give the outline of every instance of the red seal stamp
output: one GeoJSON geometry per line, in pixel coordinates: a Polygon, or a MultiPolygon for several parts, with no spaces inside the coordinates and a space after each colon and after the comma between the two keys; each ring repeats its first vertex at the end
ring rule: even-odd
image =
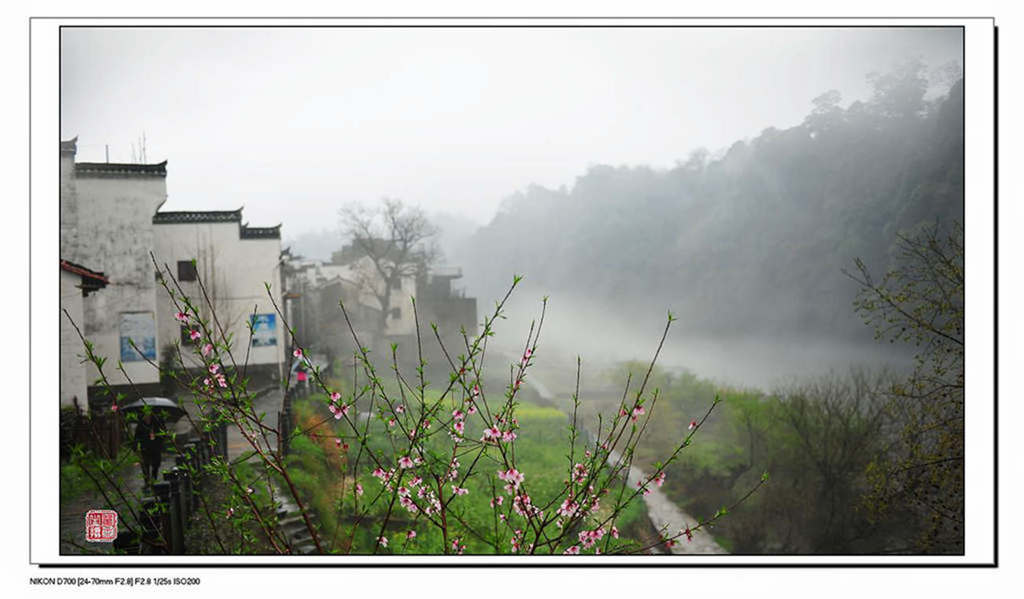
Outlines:
{"type": "Polygon", "coordinates": [[[118,518],[117,513],[112,510],[89,510],[85,517],[86,541],[93,542],[111,542],[115,540],[117,536],[118,528],[117,524],[118,518]]]}

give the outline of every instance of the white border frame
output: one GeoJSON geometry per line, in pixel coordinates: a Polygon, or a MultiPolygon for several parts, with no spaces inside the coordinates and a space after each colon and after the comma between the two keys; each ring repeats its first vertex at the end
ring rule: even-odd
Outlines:
{"type": "Polygon", "coordinates": [[[995,472],[994,467],[994,315],[994,21],[986,18],[854,19],[755,19],[723,18],[701,19],[427,19],[152,19],[36,19],[31,20],[31,142],[31,340],[31,521],[30,562],[68,566],[95,564],[254,564],[277,565],[323,564],[458,565],[610,565],[617,564],[698,566],[739,565],[986,565],[994,563],[995,472]],[[967,416],[966,431],[966,554],[962,556],[681,556],[634,557],[590,556],[559,557],[465,556],[454,558],[439,556],[267,557],[236,556],[120,557],[60,556],[59,550],[57,474],[58,448],[55,439],[58,377],[53,376],[53,348],[58,338],[58,202],[59,27],[99,25],[350,25],[526,25],[541,23],[548,25],[644,25],[741,26],[748,25],[845,27],[863,25],[890,26],[964,26],[965,118],[965,248],[967,261],[966,374],[967,416]]]}

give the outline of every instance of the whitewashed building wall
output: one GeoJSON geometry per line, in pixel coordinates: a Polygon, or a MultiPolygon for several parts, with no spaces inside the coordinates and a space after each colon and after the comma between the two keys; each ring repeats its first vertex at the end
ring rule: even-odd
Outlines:
{"type": "MultiPolygon", "coordinates": [[[[76,140],[61,143],[60,228],[61,232],[60,257],[106,273],[111,283],[102,293],[94,293],[84,298],[81,328],[87,338],[94,343],[96,354],[108,358],[103,372],[113,386],[127,385],[130,381],[115,368],[120,360],[134,385],[151,385],[159,382],[159,370],[146,359],[159,364],[159,349],[155,339],[156,291],[154,272],[149,253],[153,245],[152,216],[166,200],[166,161],[158,164],[75,163],[76,140]],[[121,341],[126,338],[136,339],[146,352],[145,358],[121,341]]],[[[94,381],[99,375],[91,365],[86,372],[87,381],[94,381]]]]}
{"type": "Polygon", "coordinates": [[[79,285],[81,278],[61,268],[60,278],[60,407],[69,407],[74,405],[73,399],[77,397],[80,408],[86,407],[87,389],[86,369],[81,357],[85,352],[81,340],[65,314],[65,310],[80,328],[83,322],[83,296],[79,285]]]}
{"type": "MultiPolygon", "coordinates": [[[[283,310],[280,263],[281,248],[279,227],[256,228],[242,225],[241,209],[235,211],[161,212],[153,217],[155,236],[154,252],[161,267],[167,266],[175,279],[179,278],[179,262],[196,261],[196,272],[209,296],[218,320],[232,339],[232,349],[236,362],[240,365],[245,361],[248,348],[248,365],[276,369],[275,376],[280,376],[279,368],[284,360],[287,341],[281,318],[276,312],[264,284],[270,283],[273,300],[283,310]],[[261,322],[274,321],[271,329],[261,329],[250,344],[249,318],[255,313],[261,322]]],[[[181,341],[180,323],[174,318],[177,311],[167,292],[160,290],[158,306],[158,336],[164,350],[175,341],[181,341]]],[[[204,317],[209,318],[211,309],[203,297],[198,281],[179,281],[182,289],[200,309],[204,317]]],[[[194,350],[186,344],[183,354],[190,357],[194,355],[194,350]]]]}

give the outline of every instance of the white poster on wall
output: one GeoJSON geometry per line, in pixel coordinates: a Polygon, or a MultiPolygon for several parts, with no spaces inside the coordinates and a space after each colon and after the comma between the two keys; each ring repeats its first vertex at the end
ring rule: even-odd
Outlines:
{"type": "Polygon", "coordinates": [[[120,346],[120,358],[122,362],[156,360],[155,325],[154,317],[152,312],[135,312],[133,313],[122,313],[119,324],[120,346]]]}

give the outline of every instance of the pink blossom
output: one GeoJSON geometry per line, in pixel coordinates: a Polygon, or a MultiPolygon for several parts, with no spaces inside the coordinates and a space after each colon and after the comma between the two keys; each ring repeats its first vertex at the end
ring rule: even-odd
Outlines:
{"type": "Polygon", "coordinates": [[[397,424],[396,423],[395,419],[389,419],[387,423],[389,427],[393,427],[397,424]]]}
{"type": "Polygon", "coordinates": [[[341,438],[335,438],[336,446],[340,448],[342,444],[342,442],[341,438]]]}
{"type": "Polygon", "coordinates": [[[464,434],[465,422],[460,420],[460,421],[455,422],[454,427],[455,432],[460,435],[464,434]]]}
{"type": "Polygon", "coordinates": [[[485,429],[482,436],[481,441],[487,441],[487,440],[500,438],[502,433],[496,426],[492,426],[492,427],[485,429]]]}
{"type": "Polygon", "coordinates": [[[501,506],[503,502],[504,497],[499,495],[495,497],[490,500],[490,507],[493,508],[497,505],[497,506],[501,506]]]}
{"type": "Polygon", "coordinates": [[[467,413],[471,415],[476,413],[477,411],[475,404],[471,403],[470,404],[467,409],[467,413]]]}
{"type": "Polygon", "coordinates": [[[653,481],[658,487],[662,486],[665,480],[666,476],[664,471],[660,471],[653,481]]]}
{"type": "Polygon", "coordinates": [[[231,518],[232,517],[234,513],[234,509],[232,508],[228,508],[226,517],[229,518],[231,518]]]}
{"type": "Polygon", "coordinates": [[[382,468],[378,467],[372,471],[371,475],[382,480],[386,480],[386,473],[382,468]]]}
{"type": "Polygon", "coordinates": [[[398,466],[404,469],[412,468],[414,465],[413,460],[407,456],[402,456],[398,461],[398,466]]]}
{"type": "Polygon", "coordinates": [[[572,517],[575,513],[579,507],[577,503],[568,498],[564,500],[560,507],[557,511],[557,513],[566,517],[572,517]]]}
{"type": "Polygon", "coordinates": [[[512,442],[517,438],[517,434],[510,430],[502,433],[502,441],[507,442],[512,442]]]}
{"type": "Polygon", "coordinates": [[[605,532],[604,527],[589,531],[585,530],[580,532],[578,535],[578,539],[582,544],[584,549],[589,549],[604,536],[605,532]]]}
{"type": "Polygon", "coordinates": [[[459,496],[467,494],[469,492],[468,489],[462,488],[455,485],[452,485],[452,490],[454,494],[459,496]]]}
{"type": "Polygon", "coordinates": [[[381,537],[378,537],[378,543],[383,547],[387,547],[388,545],[388,541],[387,537],[383,536],[379,536],[381,537]]]}
{"type": "Polygon", "coordinates": [[[356,482],[355,487],[355,493],[360,496],[363,495],[363,488],[361,484],[356,482]]]}
{"type": "Polygon", "coordinates": [[[696,420],[692,420],[689,425],[688,428],[688,430],[692,430],[696,428],[697,426],[697,422],[696,420]]]}
{"type": "Polygon", "coordinates": [[[523,357],[521,361],[521,364],[525,366],[528,362],[532,354],[532,352],[530,349],[526,349],[526,350],[523,357]]]}
{"type": "Polygon", "coordinates": [[[578,545],[574,545],[565,550],[564,553],[566,555],[578,555],[580,552],[580,548],[578,545]]]}
{"type": "Polygon", "coordinates": [[[465,413],[458,409],[455,409],[452,413],[453,418],[457,421],[463,420],[465,417],[465,413]]]}
{"type": "Polygon", "coordinates": [[[692,532],[690,528],[686,526],[686,530],[682,531],[681,532],[686,535],[688,542],[692,542],[692,532]]]}
{"type": "Polygon", "coordinates": [[[303,358],[303,352],[301,348],[296,348],[293,352],[293,356],[296,358],[301,359],[303,358]]]}
{"type": "Polygon", "coordinates": [[[498,470],[497,475],[499,479],[507,482],[511,485],[513,489],[518,490],[519,486],[525,480],[525,475],[515,469],[511,469],[503,471],[498,470]]]}
{"type": "Polygon", "coordinates": [[[404,405],[400,404],[398,404],[395,408],[395,412],[399,414],[401,414],[405,412],[405,410],[404,405]]]}
{"type": "Polygon", "coordinates": [[[217,364],[211,364],[208,368],[209,372],[212,374],[216,374],[219,370],[220,366],[217,364]]]}
{"type": "Polygon", "coordinates": [[[613,525],[611,529],[611,534],[613,538],[618,539],[619,537],[619,532],[616,526],[613,525]]]}
{"type": "Polygon", "coordinates": [[[175,314],[175,319],[183,323],[187,323],[189,319],[187,314],[181,311],[180,311],[175,314]]]}
{"type": "Polygon", "coordinates": [[[213,345],[209,343],[202,345],[201,352],[202,356],[208,356],[209,354],[213,349],[213,345]]]}
{"type": "Polygon", "coordinates": [[[584,464],[580,463],[576,463],[573,468],[573,481],[578,483],[582,483],[586,478],[588,474],[588,469],[584,464]]]}
{"type": "Polygon", "coordinates": [[[415,530],[410,530],[409,532],[408,530],[406,537],[410,540],[416,538],[417,534],[415,530]]]}
{"type": "Polygon", "coordinates": [[[218,374],[214,376],[217,380],[219,386],[223,388],[227,387],[226,379],[224,375],[222,374],[218,374]]]}
{"type": "Polygon", "coordinates": [[[636,422],[639,416],[644,414],[645,410],[643,406],[636,406],[632,411],[632,421],[636,422]]]}
{"type": "Polygon", "coordinates": [[[338,402],[341,398],[341,394],[338,392],[332,392],[329,397],[332,402],[338,402]]]}
{"type": "Polygon", "coordinates": [[[418,506],[408,497],[401,497],[399,501],[400,504],[411,513],[414,513],[418,511],[418,506]]]}
{"type": "Polygon", "coordinates": [[[189,338],[194,341],[200,339],[201,335],[199,331],[197,330],[191,330],[189,334],[189,338]]]}
{"type": "Polygon", "coordinates": [[[111,411],[116,412],[117,412],[119,408],[117,404],[115,403],[114,402],[111,406],[111,411]]]}

